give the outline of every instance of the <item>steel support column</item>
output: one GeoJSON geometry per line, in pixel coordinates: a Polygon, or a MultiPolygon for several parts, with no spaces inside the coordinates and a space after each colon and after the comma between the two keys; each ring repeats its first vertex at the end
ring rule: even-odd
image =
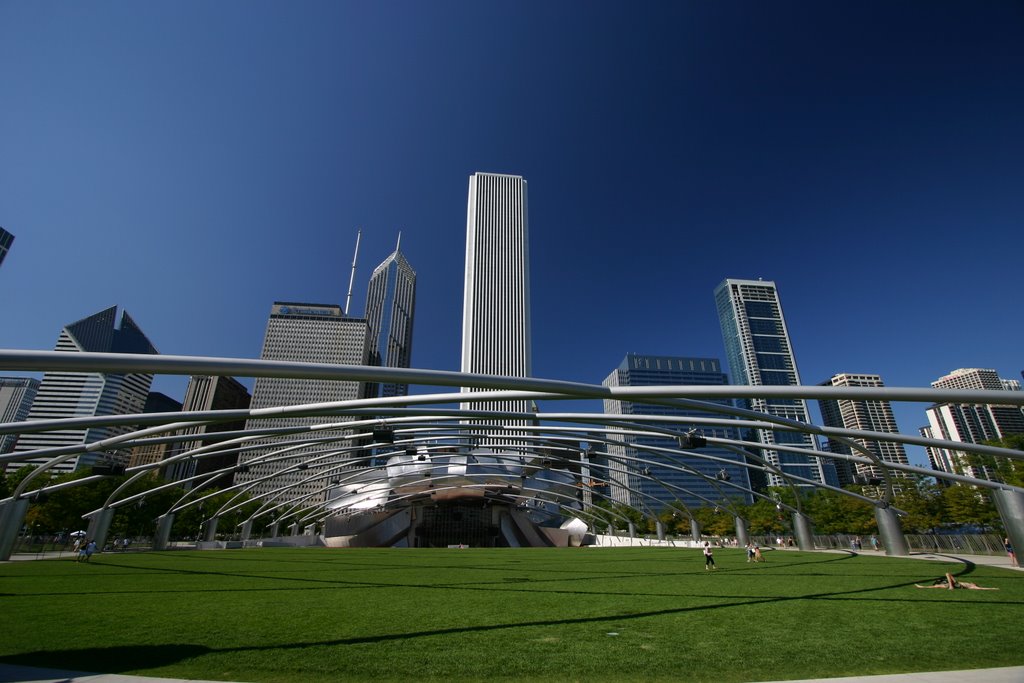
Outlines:
{"type": "Polygon", "coordinates": [[[691,531],[691,537],[695,543],[699,544],[701,540],[701,531],[699,523],[696,519],[691,517],[690,521],[691,531]]]}
{"type": "Polygon", "coordinates": [[[159,551],[166,550],[168,546],[169,538],[174,519],[174,513],[167,513],[158,517],[155,535],[153,541],[153,549],[159,551]]]}
{"type": "MultiPolygon", "coordinates": [[[[1024,493],[1003,489],[993,489],[992,496],[1006,533],[1018,558],[1024,547],[1024,493]]],[[[1016,564],[1020,565],[1019,558],[1016,564]]]]}
{"type": "Polygon", "coordinates": [[[745,547],[750,543],[749,532],[749,526],[746,520],[738,516],[735,519],[735,527],[738,545],[740,547],[745,547]]]}
{"type": "Polygon", "coordinates": [[[250,539],[252,530],[252,520],[248,520],[242,523],[240,537],[242,541],[246,541],[250,539]]]}
{"type": "Polygon", "coordinates": [[[10,559],[19,532],[23,525],[30,501],[26,498],[19,499],[7,502],[0,507],[0,561],[6,561],[10,559]]]}
{"type": "Polygon", "coordinates": [[[658,520],[656,523],[656,529],[657,537],[659,541],[665,541],[665,529],[664,525],[662,521],[658,520]]]}
{"type": "Polygon", "coordinates": [[[97,514],[90,518],[87,535],[87,538],[92,540],[96,543],[96,547],[99,552],[106,546],[106,541],[112,519],[116,511],[115,508],[106,507],[101,509],[97,514]]]}
{"type": "Polygon", "coordinates": [[[793,527],[797,545],[800,550],[815,550],[812,527],[810,520],[807,516],[799,512],[793,512],[793,527]]]}
{"type": "Polygon", "coordinates": [[[628,521],[628,534],[629,538],[634,538],[636,535],[635,525],[633,521],[628,521]]]}
{"type": "Polygon", "coordinates": [[[886,555],[895,556],[909,556],[910,553],[905,539],[897,513],[889,505],[875,507],[875,517],[879,532],[880,539],[884,547],[886,555]]]}
{"type": "Polygon", "coordinates": [[[219,517],[215,516],[206,521],[205,526],[204,541],[216,541],[216,534],[219,521],[219,517]]]}

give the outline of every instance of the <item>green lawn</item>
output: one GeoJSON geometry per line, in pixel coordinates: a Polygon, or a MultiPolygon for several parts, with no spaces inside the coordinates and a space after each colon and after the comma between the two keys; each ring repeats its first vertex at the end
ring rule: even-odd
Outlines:
{"type": "Polygon", "coordinates": [[[713,681],[717,683],[1024,665],[1024,574],[1004,569],[832,553],[770,552],[764,564],[746,564],[743,551],[717,550],[718,571],[704,571],[701,551],[657,548],[587,549],[258,549],[231,551],[99,554],[87,565],[65,559],[0,564],[0,663],[92,671],[240,681],[391,680],[713,681]],[[918,590],[913,587],[947,571],[999,591],[918,590]]]}

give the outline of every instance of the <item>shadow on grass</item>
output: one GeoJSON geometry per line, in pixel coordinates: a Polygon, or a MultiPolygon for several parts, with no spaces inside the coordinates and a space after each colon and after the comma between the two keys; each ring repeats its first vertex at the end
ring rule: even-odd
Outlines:
{"type": "Polygon", "coordinates": [[[163,644],[165,645],[123,646],[62,650],[54,649],[4,656],[0,657],[0,664],[45,668],[58,667],[63,670],[71,670],[84,672],[121,673],[158,668],[205,655],[215,651],[207,647],[193,644],[163,644]]]}
{"type": "MultiPolygon", "coordinates": [[[[389,589],[400,588],[442,590],[532,592],[559,595],[593,596],[595,591],[584,588],[587,582],[599,582],[658,574],[671,579],[704,574],[695,568],[704,566],[688,556],[660,571],[632,572],[628,571],[605,574],[582,574],[573,569],[571,581],[579,588],[563,589],[539,588],[543,585],[565,583],[567,570],[538,569],[532,564],[531,574],[549,574],[548,577],[526,577],[506,576],[493,579],[462,580],[427,583],[392,582],[376,580],[362,581],[354,578],[318,577],[288,575],[278,576],[271,572],[251,572],[245,573],[198,568],[172,568],[127,564],[108,556],[105,560],[89,566],[166,574],[210,576],[267,581],[267,587],[194,588],[162,590],[147,590],[101,591],[104,595],[150,593],[237,593],[288,590],[389,589]],[[287,586],[273,585],[279,583],[292,584],[287,586]]],[[[823,558],[819,555],[789,555],[785,561],[722,569],[720,574],[749,572],[770,576],[777,570],[791,572],[794,568],[822,566],[854,559],[858,556],[850,551],[823,558]]],[[[882,586],[874,586],[841,593],[785,596],[765,596],[765,601],[823,599],[833,596],[911,586],[921,578],[909,579],[904,582],[882,586]]],[[[471,571],[518,571],[514,568],[445,563],[431,565],[430,570],[451,569],[471,571]]],[[[615,592],[620,596],[681,598],[678,592],[615,592]]],[[[976,567],[971,561],[955,558],[965,566],[954,574],[958,577],[970,574],[976,567]]],[[[309,558],[309,560],[289,560],[294,564],[321,565],[325,560],[309,558]]],[[[354,570],[368,569],[364,563],[341,563],[354,570]]],[[[408,570],[405,566],[386,565],[389,569],[408,570]]],[[[750,596],[757,603],[761,598],[750,596]]],[[[812,573],[803,576],[815,576],[820,574],[812,573]]],[[[37,597],[48,593],[34,593],[37,597]]]]}
{"type": "MultiPolygon", "coordinates": [[[[315,648],[369,645],[433,637],[447,637],[516,629],[589,624],[620,624],[635,620],[674,615],[712,613],[717,610],[800,601],[848,599],[859,594],[872,593],[885,588],[903,588],[913,585],[901,582],[887,586],[875,586],[852,590],[790,596],[766,596],[737,599],[733,596],[715,604],[678,607],[583,617],[459,626],[416,631],[385,633],[319,641],[303,641],[271,645],[259,645],[217,648],[196,644],[178,644],[117,646],[83,649],[51,649],[5,656],[0,656],[0,664],[119,673],[150,671],[208,655],[226,655],[259,652],[282,652],[315,648]]],[[[883,600],[887,603],[895,602],[892,597],[864,597],[865,600],[883,600]]],[[[1020,601],[1001,601],[1004,605],[1019,609],[1020,601]]],[[[948,602],[943,598],[924,598],[929,601],[948,602]]],[[[916,602],[911,597],[898,602],[916,602]]],[[[986,600],[985,607],[990,608],[994,603],[986,600]]]]}

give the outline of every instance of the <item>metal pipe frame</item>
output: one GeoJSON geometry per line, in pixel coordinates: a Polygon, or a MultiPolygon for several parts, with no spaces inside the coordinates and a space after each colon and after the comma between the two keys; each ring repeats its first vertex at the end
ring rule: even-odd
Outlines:
{"type": "MultiPolygon", "coordinates": [[[[218,441],[186,451],[164,461],[131,468],[130,475],[92,516],[180,484],[175,481],[135,495],[122,496],[136,480],[168,464],[237,452],[257,445],[270,450],[251,460],[188,479],[201,484],[173,503],[164,516],[201,503],[216,494],[197,495],[205,484],[249,466],[296,459],[295,450],[303,460],[261,478],[225,488],[236,494],[210,517],[217,518],[256,500],[261,505],[245,522],[275,513],[278,521],[292,517],[320,522],[343,511],[317,500],[334,486],[338,474],[377,487],[388,485],[387,467],[371,465],[380,455],[352,458],[352,452],[384,448],[456,446],[460,455],[471,454],[473,442],[503,443],[501,459],[515,459],[525,472],[543,469],[525,463],[554,456],[567,467],[551,469],[569,478],[577,476],[568,465],[586,465],[579,450],[565,445],[568,439],[622,447],[637,454],[622,456],[597,453],[669,492],[692,518],[679,495],[694,497],[739,516],[719,483],[679,458],[697,459],[774,472],[792,489],[797,507],[784,506],[795,514],[801,514],[799,487],[813,486],[852,496],[886,510],[892,502],[893,474],[916,474],[1021,494],[1024,488],[882,460],[855,440],[885,440],[1024,461],[1024,451],[905,435],[824,427],[717,403],[724,399],[748,398],[833,399],[1024,405],[1024,392],[867,387],[688,386],[610,387],[557,380],[495,376],[446,371],[202,357],[0,350],[0,370],[220,375],[385,382],[475,390],[240,410],[84,417],[0,424],[0,435],[116,425],[140,427],[125,434],[87,444],[0,455],[0,463],[45,459],[2,503],[9,504],[45,492],[89,484],[105,477],[94,476],[28,490],[30,483],[80,454],[159,443],[218,441]],[[690,450],[637,444],[635,437],[678,438],[684,428],[699,425],[798,432],[840,440],[860,454],[853,456],[773,443],[770,449],[879,467],[885,483],[879,500],[786,473],[750,452],[766,446],[758,442],[708,437],[707,441],[743,456],[738,461],[690,450]],[[496,411],[462,407],[500,400],[554,401],[608,398],[702,411],[702,415],[659,416],[496,411]],[[324,423],[291,427],[248,427],[241,431],[183,435],[182,430],[223,422],[320,416],[324,423]],[[650,465],[700,477],[712,484],[723,500],[714,501],[642,471],[650,465]],[[372,434],[364,430],[384,420],[407,437],[393,444],[363,443],[372,434]],[[314,467],[299,481],[250,497],[256,483],[314,467]],[[323,479],[329,483],[298,499],[288,495],[297,487],[323,479]],[[345,431],[344,435],[317,436],[324,431],[345,431]]],[[[526,476],[508,476],[522,481],[501,493],[511,500],[545,500],[570,514],[599,519],[578,500],[555,490],[525,486],[526,476]]],[[[628,491],[641,501],[636,510],[656,522],[657,514],[646,502],[665,505],[662,500],[608,478],[602,480],[591,471],[587,478],[628,491]]],[[[386,506],[399,508],[423,497],[423,492],[393,492],[386,506]]],[[[731,482],[721,482],[745,495],[768,498],[765,494],[731,482]]],[[[436,486],[449,477],[439,473],[432,481],[434,492],[460,488],[436,486]]],[[[495,488],[494,484],[461,484],[466,490],[495,488]]],[[[626,518],[602,507],[600,514],[626,518]]],[[[600,498],[611,501],[608,495],[594,491],[600,498]]]]}

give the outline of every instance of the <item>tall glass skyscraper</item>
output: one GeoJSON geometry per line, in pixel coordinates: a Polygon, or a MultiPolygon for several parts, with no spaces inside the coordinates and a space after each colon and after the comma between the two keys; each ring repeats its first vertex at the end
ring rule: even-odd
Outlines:
{"type": "MultiPolygon", "coordinates": [[[[624,443],[608,445],[608,466],[612,498],[618,502],[641,508],[656,509],[679,499],[686,505],[699,507],[735,498],[750,504],[752,496],[743,494],[729,486],[716,485],[715,479],[724,478],[745,488],[749,488],[747,469],[740,464],[740,456],[720,446],[710,445],[698,451],[721,460],[710,460],[696,457],[672,456],[649,450],[644,447],[678,448],[678,442],[668,437],[615,436],[615,432],[608,432],[610,439],[624,443]],[[640,458],[646,462],[633,464],[624,458],[640,458]],[[668,483],[670,487],[661,486],[656,479],[668,483]],[[693,469],[700,474],[681,470],[693,469]],[[670,486],[686,489],[686,493],[670,486]]],[[[719,359],[644,355],[629,353],[618,367],[603,382],[603,386],[728,385],[728,378],[721,370],[719,359]]],[[[696,410],[610,399],[604,399],[605,413],[627,416],[708,416],[712,414],[696,410]]],[[[734,428],[677,424],[658,424],[683,433],[696,426],[705,437],[735,439],[739,436],[734,428]]],[[[733,402],[726,400],[717,402],[731,407],[733,402]]]]}
{"type": "MultiPolygon", "coordinates": [[[[400,250],[400,236],[394,252],[372,272],[368,288],[366,306],[366,318],[370,330],[369,345],[369,364],[383,367],[410,368],[416,289],[416,274],[400,250]]],[[[380,385],[372,385],[369,390],[373,396],[403,396],[408,394],[408,384],[385,383],[380,385]]]]}
{"type": "MultiPolygon", "coordinates": [[[[529,260],[527,204],[527,183],[521,176],[483,173],[475,173],[469,182],[461,371],[465,372],[520,377],[531,375],[529,260]]],[[[528,411],[527,401],[505,401],[476,405],[482,409],[528,411]]]]}
{"type": "MultiPolygon", "coordinates": [[[[715,297],[730,373],[735,383],[756,386],[796,386],[801,384],[776,285],[771,281],[726,279],[715,290],[715,297]]],[[[821,483],[837,484],[834,467],[813,456],[772,449],[775,444],[789,447],[812,448],[816,445],[811,435],[798,432],[756,430],[756,439],[764,446],[760,456],[783,472],[821,483]]],[[[804,422],[810,422],[805,400],[791,399],[751,399],[740,403],[744,407],[771,415],[804,422]]],[[[766,483],[770,486],[782,486],[784,481],[778,474],[766,472],[766,483]]]]}
{"type": "Polygon", "coordinates": [[[14,235],[2,228],[0,228],[0,263],[1,265],[14,241],[14,235]]]}
{"type": "MultiPolygon", "coordinates": [[[[28,417],[32,420],[143,413],[153,378],[152,374],[134,373],[124,375],[101,373],[47,372],[44,376],[28,417]]],[[[115,306],[63,327],[54,350],[69,352],[91,352],[156,354],[157,350],[125,310],[120,313],[115,306]]],[[[20,435],[14,453],[90,443],[133,431],[133,426],[108,426],[88,428],[76,428],[37,434],[28,433],[20,435]]],[[[55,474],[65,473],[90,466],[103,459],[127,465],[130,450],[88,452],[60,464],[53,470],[55,474]]],[[[50,458],[42,457],[8,464],[8,472],[25,464],[41,464],[50,458]]]]}
{"type": "MultiPolygon", "coordinates": [[[[366,365],[368,358],[368,328],[365,319],[347,317],[338,305],[276,302],[272,306],[260,359],[336,364],[366,365]]],[[[235,473],[235,483],[252,483],[251,494],[263,494],[289,487],[279,500],[303,498],[311,504],[323,503],[329,472],[353,456],[344,454],[330,455],[351,445],[344,430],[317,431],[316,437],[335,438],[334,442],[287,451],[286,457],[276,458],[270,453],[289,446],[288,437],[271,437],[253,443],[256,447],[241,454],[239,464],[247,466],[235,473]],[[266,477],[289,470],[271,479],[266,477]],[[324,477],[317,479],[318,473],[324,473],[324,477]]],[[[358,399],[365,396],[364,383],[355,381],[275,378],[256,378],[250,407],[254,409],[358,399]]],[[[247,420],[246,429],[308,426],[336,420],[322,417],[291,417],[247,420]]],[[[310,438],[308,432],[298,438],[310,438]]]]}

